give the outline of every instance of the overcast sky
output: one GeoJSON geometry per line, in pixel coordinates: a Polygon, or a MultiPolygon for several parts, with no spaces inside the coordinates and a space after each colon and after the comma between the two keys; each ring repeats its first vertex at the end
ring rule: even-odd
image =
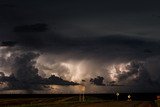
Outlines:
{"type": "MultiPolygon", "coordinates": [[[[0,78],[2,89],[3,91],[10,90],[29,90],[30,93],[33,90],[46,90],[46,85],[58,85],[60,91],[60,87],[64,85],[73,86],[72,88],[67,88],[62,92],[67,93],[78,92],[73,87],[83,83],[87,88],[87,92],[91,93],[95,92],[100,93],[112,92],[112,90],[124,92],[159,92],[160,88],[160,60],[159,62],[160,56],[160,8],[158,0],[152,1],[147,1],[143,0],[139,1],[132,0],[128,1],[116,0],[102,0],[104,1],[96,0],[67,0],[7,0],[0,0],[0,78]],[[94,91],[92,87],[96,87],[94,91]]],[[[53,92],[56,88],[52,88],[53,92]]]]}

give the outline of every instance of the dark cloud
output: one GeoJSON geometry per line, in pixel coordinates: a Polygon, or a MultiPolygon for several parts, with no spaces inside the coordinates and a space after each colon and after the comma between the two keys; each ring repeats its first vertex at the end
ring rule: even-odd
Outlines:
{"type": "MultiPolygon", "coordinates": [[[[118,73],[117,78],[118,83],[123,83],[123,82],[127,84],[125,85],[130,85],[128,84],[133,83],[132,85],[139,84],[149,86],[157,87],[159,84],[158,85],[159,80],[158,79],[154,80],[152,80],[150,74],[148,73],[152,71],[147,71],[150,69],[147,69],[146,62],[135,61],[131,61],[129,65],[126,66],[126,68],[127,72],[123,71],[120,71],[117,67],[116,72],[118,73]]],[[[159,75],[158,73],[157,75],[159,75]]]]}
{"type": "Polygon", "coordinates": [[[1,78],[5,76],[6,75],[2,72],[0,72],[0,76],[1,78]]]}
{"type": "Polygon", "coordinates": [[[152,17],[160,18],[160,15],[158,15],[152,14],[152,17]]]}
{"type": "MultiPolygon", "coordinates": [[[[160,44],[159,31],[160,25],[159,14],[160,10],[159,1],[150,2],[148,1],[117,1],[119,0],[109,1],[104,0],[100,1],[93,0],[91,1],[67,1],[63,0],[59,1],[53,1],[47,0],[43,1],[33,0],[35,1],[17,0],[12,1],[8,0],[0,0],[0,10],[1,14],[0,19],[1,24],[0,27],[0,36],[1,40],[0,45],[0,72],[4,72],[5,75],[14,74],[11,76],[4,76],[6,81],[10,82],[10,87],[16,88],[41,88],[42,84],[49,84],[72,85],[76,84],[69,81],[69,80],[74,73],[71,75],[70,69],[76,70],[76,67],[84,68],[81,74],[86,73],[86,77],[94,77],[97,75],[103,75],[103,77],[92,78],[92,83],[96,85],[103,85],[103,80],[107,81],[106,85],[113,86],[126,85],[131,83],[134,85],[139,83],[144,84],[147,86],[153,86],[152,92],[158,85],[159,83],[159,60],[158,62],[160,51],[160,44]],[[118,81],[112,81],[109,77],[109,71],[102,70],[102,66],[108,67],[113,64],[129,63],[128,62],[132,63],[126,67],[129,72],[118,73],[118,68],[117,71],[117,77],[118,81]],[[48,73],[54,73],[60,77],[53,76],[43,78],[38,74],[41,72],[48,73]],[[75,67],[69,66],[69,67],[61,65],[63,62],[75,65],[75,67]],[[39,61],[39,69],[36,67],[37,61],[40,56],[45,58],[39,61]],[[83,59],[86,65],[86,66],[80,63],[83,59]],[[47,61],[43,61],[46,57],[47,61]],[[132,77],[137,76],[137,79],[132,77]],[[77,61],[77,64],[73,63],[77,61]],[[124,80],[126,79],[128,83],[124,80]]],[[[83,80],[88,78],[79,78],[83,80]]],[[[145,88],[141,87],[142,91],[145,88]]]]}
{"type": "Polygon", "coordinates": [[[132,61],[129,66],[128,64],[126,68],[128,72],[120,71],[119,68],[116,68],[116,72],[118,73],[117,79],[118,77],[118,81],[124,81],[125,79],[125,81],[130,77],[134,76],[138,76],[141,71],[141,70],[145,70],[143,68],[143,63],[138,62],[136,61],[132,61]],[[122,72],[124,73],[121,73],[122,72]]]}
{"type": "Polygon", "coordinates": [[[14,89],[29,89],[36,88],[40,87],[39,82],[42,78],[38,75],[38,69],[35,68],[34,65],[36,63],[35,59],[39,56],[39,54],[31,52],[25,52],[27,53],[23,53],[18,56],[14,56],[16,57],[12,60],[13,62],[11,64],[12,68],[12,72],[11,76],[6,78],[6,81],[9,82],[9,88],[14,89]]]}
{"type": "Polygon", "coordinates": [[[115,81],[110,81],[112,82],[108,82],[107,86],[124,86],[126,85],[117,84],[117,82],[115,81]]]}
{"type": "Polygon", "coordinates": [[[121,58],[122,57],[126,57],[127,59],[142,58],[140,59],[145,58],[151,56],[158,55],[160,52],[159,50],[160,46],[159,41],[157,40],[147,39],[143,38],[135,37],[124,35],[111,35],[96,37],[86,37],[82,38],[82,37],[77,38],[67,37],[58,35],[54,34],[56,35],[45,35],[21,36],[17,36],[18,40],[19,40],[23,41],[19,43],[21,45],[27,47],[34,50],[52,53],[63,53],[67,52],[77,53],[81,56],[75,56],[78,57],[87,57],[91,56],[98,57],[104,57],[102,56],[108,57],[106,56],[113,57],[117,57],[121,58]],[[30,38],[28,39],[23,39],[25,38],[30,38]]]}
{"type": "Polygon", "coordinates": [[[37,69],[34,67],[36,62],[35,59],[40,55],[35,53],[29,52],[29,53],[25,53],[20,55],[21,56],[16,57],[14,61],[15,61],[13,64],[13,68],[15,77],[19,80],[22,81],[28,81],[26,82],[33,81],[31,82],[35,81],[38,81],[40,77],[38,75],[38,69],[37,69]]]}
{"type": "Polygon", "coordinates": [[[0,46],[10,46],[11,47],[16,45],[16,42],[12,41],[2,41],[4,42],[0,42],[0,46]]]}
{"type": "Polygon", "coordinates": [[[10,76],[5,76],[3,72],[0,73],[1,75],[0,81],[3,82],[8,82],[8,89],[23,89],[27,90],[29,89],[30,91],[34,89],[43,89],[45,85],[78,85],[78,83],[70,82],[59,77],[57,77],[53,75],[51,77],[47,78],[43,78],[38,74],[38,70],[35,66],[36,60],[37,57],[38,59],[39,55],[38,53],[30,52],[25,52],[27,53],[22,53],[18,56],[16,56],[11,64],[13,72],[12,73],[10,76]]]}
{"type": "MultiPolygon", "coordinates": [[[[147,86],[152,86],[156,88],[159,84],[158,79],[154,80],[150,77],[150,72],[153,72],[153,70],[149,70],[144,63],[147,63],[148,58],[152,59],[152,57],[158,57],[159,53],[160,53],[159,49],[160,47],[159,40],[149,39],[134,37],[119,35],[110,35],[101,37],[74,38],[62,36],[54,35],[48,35],[52,38],[50,40],[48,39],[44,40],[35,35],[36,40],[45,41],[49,40],[43,44],[39,44],[37,49],[31,40],[31,45],[18,43],[20,44],[16,45],[20,47],[21,52],[17,54],[11,55],[16,57],[8,57],[9,62],[12,62],[12,69],[15,77],[17,81],[24,81],[26,85],[23,84],[23,88],[29,87],[28,83],[29,84],[35,84],[30,86],[31,90],[36,83],[38,88],[46,84],[50,84],[69,85],[75,85],[78,83],[73,83],[68,80],[66,80],[73,76],[70,73],[70,68],[69,68],[60,64],[63,62],[78,60],[89,60],[92,64],[87,67],[88,73],[86,71],[86,75],[90,75],[95,76],[97,71],[97,75],[105,75],[102,80],[102,77],[93,78],[90,82],[96,85],[119,86],[127,86],[132,83],[132,85],[144,84],[147,86]],[[119,80],[114,83],[103,83],[103,80],[111,81],[107,75],[109,75],[109,71],[102,72],[101,67],[105,64],[105,66],[112,64],[127,63],[125,62],[130,62],[130,65],[127,66],[127,69],[129,72],[118,73],[118,69],[117,72],[118,76],[116,78],[119,80]],[[44,66],[40,63],[41,70],[49,70],[50,73],[54,73],[60,77],[57,77],[54,76],[47,79],[41,78],[38,74],[39,70],[35,67],[36,61],[39,56],[44,56],[48,58],[49,62],[44,62],[44,66]],[[45,64],[54,65],[54,67],[49,67],[45,66],[45,64]],[[42,54],[37,54],[38,51],[42,54]],[[36,53],[32,53],[33,50],[36,53]],[[53,81],[57,81],[56,83],[53,81]]],[[[14,84],[22,84],[15,81],[13,86],[17,86],[14,84]]],[[[139,89],[143,90],[143,87],[139,87],[139,89]]],[[[4,63],[6,59],[2,58],[4,63]]],[[[159,75],[158,71],[156,75],[159,75]]],[[[160,65],[155,65],[158,66],[160,65]]]]}
{"type": "Polygon", "coordinates": [[[35,89],[37,90],[41,90],[45,88],[45,86],[50,85],[60,85],[64,86],[75,85],[79,85],[78,83],[72,82],[65,80],[64,80],[61,78],[53,75],[48,78],[43,78],[41,77],[37,79],[38,78],[34,78],[34,81],[32,81],[33,79],[29,81],[20,80],[14,76],[14,74],[9,75],[11,76],[1,76],[0,81],[3,82],[7,82],[8,86],[9,87],[5,87],[5,89],[14,89],[18,90],[16,89],[20,90],[18,89],[30,90],[30,91],[35,89]]]}
{"type": "Polygon", "coordinates": [[[35,23],[37,24],[29,25],[23,25],[17,26],[14,28],[14,32],[26,32],[24,33],[31,32],[44,32],[48,30],[47,25],[48,24],[40,23],[35,23]]]}
{"type": "Polygon", "coordinates": [[[61,78],[54,75],[51,76],[47,79],[45,84],[49,84],[49,85],[53,84],[58,85],[79,85],[77,84],[79,83],[71,82],[64,80],[61,78]]]}
{"type": "Polygon", "coordinates": [[[90,80],[91,84],[93,84],[99,86],[105,86],[105,84],[103,82],[104,78],[102,77],[98,76],[95,78],[91,78],[90,80]]]}
{"type": "Polygon", "coordinates": [[[0,3],[0,8],[14,8],[16,6],[11,4],[6,3],[0,3]]]}

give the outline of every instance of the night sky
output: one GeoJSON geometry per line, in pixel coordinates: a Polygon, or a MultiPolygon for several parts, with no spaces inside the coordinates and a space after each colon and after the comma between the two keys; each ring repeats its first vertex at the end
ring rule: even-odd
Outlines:
{"type": "Polygon", "coordinates": [[[134,92],[160,92],[160,3],[158,0],[152,1],[141,0],[137,1],[133,0],[128,1],[116,0],[96,0],[48,0],[0,0],[0,89],[1,93],[79,93],[82,87],[79,85],[83,84],[86,88],[86,93],[95,93],[134,92]]]}

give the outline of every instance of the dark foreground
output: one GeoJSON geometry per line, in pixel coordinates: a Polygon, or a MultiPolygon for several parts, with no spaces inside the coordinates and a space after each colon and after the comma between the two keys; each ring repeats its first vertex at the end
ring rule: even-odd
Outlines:
{"type": "Polygon", "coordinates": [[[129,94],[120,94],[120,95],[117,102],[117,97],[113,94],[89,94],[85,95],[85,101],[83,102],[79,102],[79,95],[73,94],[69,94],[63,95],[65,94],[43,95],[38,95],[30,94],[32,95],[25,94],[27,95],[0,95],[0,107],[160,107],[160,106],[156,105],[160,103],[160,101],[155,102],[156,96],[158,94],[131,94],[132,100],[133,101],[127,101],[127,95],[129,94]]]}

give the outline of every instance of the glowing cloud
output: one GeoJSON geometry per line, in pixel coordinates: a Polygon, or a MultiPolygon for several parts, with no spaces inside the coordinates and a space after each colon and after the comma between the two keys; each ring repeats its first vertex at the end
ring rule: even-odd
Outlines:
{"type": "Polygon", "coordinates": [[[109,74],[111,81],[118,81],[118,77],[117,79],[118,75],[129,72],[130,71],[126,68],[130,65],[130,61],[129,63],[125,63],[117,64],[118,65],[115,64],[108,67],[107,68],[108,72],[109,70],[109,74]]]}
{"type": "Polygon", "coordinates": [[[81,82],[82,78],[83,80],[84,72],[84,67],[85,69],[84,65],[84,61],[82,61],[78,63],[72,62],[64,63],[64,62],[60,64],[63,66],[67,67],[69,70],[69,75],[71,76],[70,80],[76,82],[81,82]]]}

